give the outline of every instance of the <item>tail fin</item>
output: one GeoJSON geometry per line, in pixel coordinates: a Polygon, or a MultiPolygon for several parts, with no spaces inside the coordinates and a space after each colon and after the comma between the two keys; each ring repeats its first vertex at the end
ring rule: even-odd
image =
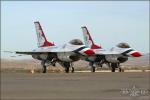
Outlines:
{"type": "Polygon", "coordinates": [[[38,47],[43,47],[50,46],[54,46],[54,43],[48,42],[45,36],[41,26],[40,23],[41,22],[36,21],[38,22],[34,22],[37,36],[38,42],[38,47]]]}
{"type": "Polygon", "coordinates": [[[100,46],[95,44],[86,26],[82,27],[81,26],[83,33],[85,45],[92,49],[100,49],[102,47],[100,46]]]}

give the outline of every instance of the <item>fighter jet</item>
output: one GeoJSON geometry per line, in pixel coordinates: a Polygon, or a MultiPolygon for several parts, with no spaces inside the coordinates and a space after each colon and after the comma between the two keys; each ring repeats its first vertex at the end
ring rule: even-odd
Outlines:
{"type": "Polygon", "coordinates": [[[71,72],[74,72],[74,67],[72,66],[72,62],[78,61],[82,56],[93,55],[94,53],[95,52],[91,49],[85,46],[82,42],[77,39],[75,39],[71,41],[68,43],[58,46],[57,46],[53,43],[48,41],[45,36],[41,26],[39,22],[37,20],[35,23],[34,21],[37,36],[38,44],[37,43],[38,47],[32,51],[16,51],[16,54],[20,54],[31,55],[33,58],[41,61],[41,65],[43,66],[43,73],[46,73],[47,70],[47,66],[51,65],[55,66],[56,61],[57,62],[65,68],[65,72],[68,74],[71,67],[71,72]]]}
{"type": "Polygon", "coordinates": [[[128,57],[139,57],[143,55],[140,52],[133,49],[126,43],[120,43],[114,47],[113,46],[110,50],[106,50],[101,47],[103,46],[97,45],[95,44],[86,26],[82,26],[84,27],[81,27],[83,32],[84,41],[86,46],[92,49],[95,53],[95,55],[91,55],[86,58],[85,60],[89,62],[89,64],[91,67],[91,71],[94,72],[95,72],[95,66],[98,65],[102,67],[103,64],[107,64],[111,69],[112,72],[115,72],[116,68],[119,68],[120,73],[122,70],[120,66],[120,63],[123,63],[127,61],[128,59],[128,57]]]}

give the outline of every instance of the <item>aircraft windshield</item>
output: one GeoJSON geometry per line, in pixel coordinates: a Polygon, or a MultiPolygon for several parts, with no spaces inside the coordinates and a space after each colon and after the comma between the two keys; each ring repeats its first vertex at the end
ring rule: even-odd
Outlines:
{"type": "Polygon", "coordinates": [[[73,45],[83,45],[83,42],[79,39],[74,39],[69,42],[69,43],[73,45]]]}
{"type": "Polygon", "coordinates": [[[127,43],[119,43],[117,46],[117,47],[122,48],[130,48],[129,44],[127,43]]]}

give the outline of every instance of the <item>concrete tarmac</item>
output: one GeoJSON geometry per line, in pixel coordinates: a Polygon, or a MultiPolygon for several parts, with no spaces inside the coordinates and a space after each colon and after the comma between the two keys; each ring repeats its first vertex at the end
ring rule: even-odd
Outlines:
{"type": "Polygon", "coordinates": [[[120,72],[112,73],[107,73],[103,72],[95,73],[68,73],[70,74],[62,73],[45,73],[47,74],[39,73],[33,73],[35,74],[28,73],[2,72],[1,75],[1,100],[133,100],[131,99],[138,100],[150,100],[150,95],[148,89],[150,88],[149,83],[149,72],[130,72],[118,73],[120,72]],[[140,89],[143,92],[139,92],[140,89]]]}

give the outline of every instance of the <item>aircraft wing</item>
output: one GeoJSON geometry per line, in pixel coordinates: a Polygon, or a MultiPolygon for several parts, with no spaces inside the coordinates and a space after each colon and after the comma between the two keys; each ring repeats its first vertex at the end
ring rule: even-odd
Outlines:
{"type": "Polygon", "coordinates": [[[27,55],[38,54],[49,53],[47,52],[38,52],[28,51],[26,52],[22,51],[24,52],[18,51],[16,51],[16,54],[26,54],[27,55]]]}
{"type": "MultiPolygon", "coordinates": [[[[44,54],[51,53],[55,53],[62,52],[60,51],[57,52],[56,50],[56,52],[52,51],[54,52],[48,51],[50,52],[44,51],[28,51],[26,52],[22,51],[24,52],[18,51],[16,51],[16,54],[23,54],[27,55],[40,54],[44,54]]],[[[70,52],[72,51],[61,51],[63,52],[70,52]]]]}
{"type": "Polygon", "coordinates": [[[65,49],[60,50],[62,49],[51,49],[53,50],[49,49],[51,50],[45,49],[39,49],[41,50],[38,50],[34,51],[36,50],[30,51],[16,51],[16,54],[22,54],[29,55],[38,54],[42,54],[53,53],[66,52],[72,52],[72,50],[68,49],[63,50],[65,49]]]}

